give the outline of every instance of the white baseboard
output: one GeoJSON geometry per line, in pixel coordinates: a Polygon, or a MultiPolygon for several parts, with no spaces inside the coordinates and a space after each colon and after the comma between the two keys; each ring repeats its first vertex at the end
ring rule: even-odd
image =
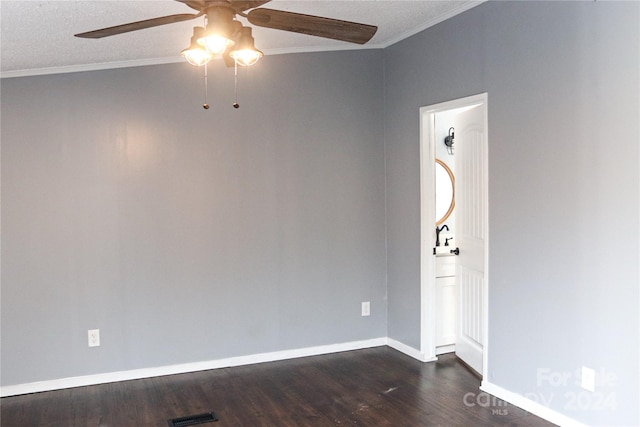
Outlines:
{"type": "Polygon", "coordinates": [[[445,345],[436,347],[436,356],[443,354],[455,352],[455,344],[451,344],[449,345],[445,345]]]}
{"type": "Polygon", "coordinates": [[[566,427],[588,427],[588,426],[539,403],[526,398],[519,394],[507,390],[490,382],[483,380],[480,389],[485,392],[494,396],[535,415],[559,426],[566,427]]]}
{"type": "MultiPolygon", "coordinates": [[[[438,357],[428,358],[418,350],[388,337],[381,337],[372,339],[359,341],[257,354],[206,361],[98,374],[13,385],[0,387],[0,397],[4,397],[85,386],[169,375],[276,361],[377,347],[386,345],[411,357],[422,362],[436,361],[438,357]]],[[[525,410],[550,422],[565,427],[587,427],[586,425],[515,393],[498,386],[487,381],[483,381],[480,388],[483,391],[525,410]]]]}
{"type": "Polygon", "coordinates": [[[0,387],[0,397],[4,397],[84,386],[139,379],[207,370],[275,361],[355,350],[376,347],[387,345],[387,337],[336,344],[272,352],[207,361],[157,367],[114,372],[28,383],[0,387]]]}
{"type": "Polygon", "coordinates": [[[436,361],[438,357],[427,358],[423,353],[416,349],[405,344],[390,338],[387,338],[387,344],[388,346],[422,362],[429,362],[436,361]]]}

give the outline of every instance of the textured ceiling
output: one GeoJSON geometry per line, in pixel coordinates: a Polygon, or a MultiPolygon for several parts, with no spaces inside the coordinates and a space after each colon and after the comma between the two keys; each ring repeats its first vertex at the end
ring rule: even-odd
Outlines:
{"type": "MultiPolygon", "coordinates": [[[[171,0],[141,0],[79,1],[56,0],[42,1],[20,1],[0,0],[0,69],[3,77],[58,72],[180,61],[179,52],[188,45],[193,25],[202,25],[202,18],[100,39],[81,39],[72,36],[77,33],[140,20],[179,13],[193,13],[192,9],[181,3],[171,0]]],[[[378,32],[365,48],[384,47],[479,4],[480,0],[446,1],[423,0],[403,1],[376,0],[328,1],[307,0],[291,1],[273,0],[264,7],[359,22],[379,26],[378,32]]],[[[364,48],[358,45],[281,31],[254,27],[255,45],[267,55],[279,53],[364,48]]]]}

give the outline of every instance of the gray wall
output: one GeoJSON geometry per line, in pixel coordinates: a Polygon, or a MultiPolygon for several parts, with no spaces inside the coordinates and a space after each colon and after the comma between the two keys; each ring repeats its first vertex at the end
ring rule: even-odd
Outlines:
{"type": "Polygon", "coordinates": [[[179,64],[2,80],[2,385],[6,385],[354,341],[386,336],[386,282],[385,259],[382,50],[341,53],[303,54],[265,57],[254,69],[240,70],[240,110],[233,109],[233,71],[216,62],[211,70],[210,111],[203,110],[202,70],[179,64]],[[102,347],[87,348],[87,329],[100,328],[102,347]],[[371,317],[360,317],[360,302],[371,301],[371,317]]]}
{"type": "Polygon", "coordinates": [[[550,408],[592,425],[638,425],[639,179],[639,4],[630,2],[486,3],[383,51],[268,56],[240,79],[240,110],[232,109],[232,74],[218,65],[212,70],[211,111],[201,109],[202,83],[199,71],[181,64],[40,77],[2,79],[2,385],[187,362],[387,336],[419,348],[419,107],[485,91],[489,93],[490,231],[490,353],[488,381],[534,400],[551,399],[550,408]],[[575,370],[583,365],[614,374],[614,382],[598,386],[601,393],[615,398],[616,407],[571,409],[566,396],[577,393],[575,370]],[[538,379],[539,368],[571,375],[569,384],[554,386],[538,379]],[[99,349],[87,349],[86,329],[100,328],[103,342],[99,349]],[[372,301],[372,317],[360,318],[360,301],[372,301]]]}
{"type": "Polygon", "coordinates": [[[639,173],[639,127],[640,5],[636,2],[493,2],[479,6],[385,50],[385,127],[387,180],[388,244],[389,336],[419,349],[419,107],[487,91],[489,102],[489,315],[490,327],[488,381],[541,403],[551,398],[550,408],[592,425],[638,425],[639,377],[639,173]],[[596,394],[581,394],[575,371],[584,365],[613,375],[608,383],[597,385],[596,394]],[[547,379],[538,380],[539,369],[570,376],[566,384],[551,384],[547,379]],[[614,400],[602,408],[597,403],[601,397],[614,400]],[[584,399],[572,406],[571,396],[584,399]]]}

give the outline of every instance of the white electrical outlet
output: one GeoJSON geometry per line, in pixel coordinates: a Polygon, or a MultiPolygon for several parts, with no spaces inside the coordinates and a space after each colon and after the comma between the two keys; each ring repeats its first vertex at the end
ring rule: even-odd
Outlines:
{"type": "Polygon", "coordinates": [[[91,347],[95,347],[100,346],[100,333],[99,329],[96,329],[92,330],[88,330],[88,346],[91,347]]]}
{"type": "Polygon", "coordinates": [[[370,302],[366,301],[368,302],[362,302],[361,311],[361,315],[364,316],[370,316],[370,302]]]}
{"type": "Polygon", "coordinates": [[[595,391],[595,373],[594,369],[588,368],[583,366],[581,372],[581,385],[583,389],[593,392],[595,391]]]}

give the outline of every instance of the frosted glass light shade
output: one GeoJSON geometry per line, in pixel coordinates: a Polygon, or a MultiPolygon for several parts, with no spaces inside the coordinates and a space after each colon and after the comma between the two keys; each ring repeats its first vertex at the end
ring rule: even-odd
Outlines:
{"type": "Polygon", "coordinates": [[[190,64],[196,66],[201,66],[207,63],[211,60],[213,55],[211,53],[199,46],[196,48],[190,48],[184,49],[181,53],[190,64]]]}
{"type": "Polygon", "coordinates": [[[254,47],[254,39],[252,36],[252,29],[249,27],[242,27],[240,36],[237,44],[233,50],[229,54],[239,65],[248,66],[255,64],[259,59],[263,57],[263,53],[254,47]]]}
{"type": "Polygon", "coordinates": [[[240,65],[245,66],[250,66],[254,64],[263,57],[263,53],[256,49],[242,49],[230,52],[230,56],[240,65]]]}
{"type": "Polygon", "coordinates": [[[227,38],[221,35],[215,34],[211,34],[203,37],[198,40],[198,43],[206,48],[210,52],[215,55],[219,55],[225,52],[227,48],[234,45],[233,40],[227,38]]]}
{"type": "Polygon", "coordinates": [[[204,33],[204,27],[193,27],[193,35],[191,38],[190,46],[185,49],[181,51],[181,53],[189,63],[195,66],[201,66],[209,62],[213,56],[198,44],[199,37],[200,39],[204,33]]]}

